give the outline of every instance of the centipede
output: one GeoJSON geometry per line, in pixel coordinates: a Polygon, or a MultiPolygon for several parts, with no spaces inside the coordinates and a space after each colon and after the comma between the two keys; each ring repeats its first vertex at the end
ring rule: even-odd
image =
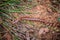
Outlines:
{"type": "Polygon", "coordinates": [[[18,23],[16,22],[24,20],[29,21],[40,22],[46,25],[48,24],[48,26],[54,26],[52,27],[57,26],[58,26],[58,22],[54,23],[53,22],[45,21],[45,19],[35,18],[34,18],[27,16],[23,16],[19,18],[18,17],[18,21],[17,19],[14,23],[18,23]]]}

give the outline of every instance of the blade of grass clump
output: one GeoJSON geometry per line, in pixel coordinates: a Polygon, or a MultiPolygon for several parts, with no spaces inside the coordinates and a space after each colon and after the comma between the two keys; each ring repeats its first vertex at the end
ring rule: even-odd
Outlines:
{"type": "Polygon", "coordinates": [[[11,19],[12,18],[8,15],[4,13],[0,14],[0,16],[1,16],[5,18],[11,19]]]}
{"type": "MultiPolygon", "coordinates": [[[[12,36],[14,36],[14,40],[18,40],[19,39],[19,37],[15,37],[16,36],[17,36],[15,32],[9,26],[6,25],[6,23],[1,24],[7,29],[7,31],[9,31],[9,33],[11,33],[12,36]],[[12,34],[13,33],[13,35],[12,34]],[[11,32],[12,32],[12,33],[11,32]]],[[[7,24],[9,24],[7,23],[7,24]]]]}
{"type": "Polygon", "coordinates": [[[20,40],[19,37],[15,36],[14,35],[14,40],[20,40]]]}
{"type": "Polygon", "coordinates": [[[60,22],[60,18],[58,18],[59,23],[60,22]]]}
{"type": "Polygon", "coordinates": [[[11,10],[10,9],[7,11],[11,13],[16,12],[20,12],[20,10],[19,9],[11,10]]]}
{"type": "Polygon", "coordinates": [[[13,5],[20,4],[20,0],[6,0],[5,2],[4,0],[2,1],[3,3],[0,6],[7,5],[7,4],[12,5],[13,4],[13,5]],[[4,2],[3,1],[4,1],[4,2]]]}
{"type": "Polygon", "coordinates": [[[24,12],[24,14],[33,14],[30,12],[24,12]]]}
{"type": "MultiPolygon", "coordinates": [[[[21,10],[24,10],[24,8],[23,7],[20,7],[17,9],[17,7],[14,6],[20,4],[20,0],[6,0],[6,1],[2,2],[2,4],[0,5],[0,7],[2,7],[6,9],[5,7],[7,6],[8,7],[7,10],[3,10],[1,9],[1,11],[0,12],[2,12],[2,14],[0,14],[2,18],[4,18],[4,20],[7,18],[8,21],[10,21],[8,19],[12,19],[9,15],[8,13],[10,13],[10,12],[25,12],[21,10]],[[11,8],[11,9],[9,7],[11,7],[11,6],[14,7],[15,9],[11,8]],[[8,5],[8,6],[7,5],[8,5]]],[[[9,24],[10,22],[3,21],[2,25],[7,28],[6,29],[8,29],[9,32],[11,32],[11,30],[14,31],[9,27],[12,26],[12,24],[11,25],[9,24]]],[[[15,37],[15,40],[18,40],[18,37],[15,37]]],[[[29,14],[28,12],[27,14],[29,14]]],[[[14,32],[15,34],[17,34],[14,32]]]]}

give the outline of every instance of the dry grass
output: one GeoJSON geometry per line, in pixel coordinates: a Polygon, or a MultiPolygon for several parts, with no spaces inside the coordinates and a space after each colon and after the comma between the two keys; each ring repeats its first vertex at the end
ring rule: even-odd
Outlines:
{"type": "MultiPolygon", "coordinates": [[[[34,1],[34,0],[32,0],[32,2],[31,1],[27,2],[27,0],[23,0],[23,1],[21,1],[22,3],[18,5],[15,4],[15,6],[12,6],[12,8],[9,7],[10,9],[8,10],[10,12],[7,14],[7,13],[3,13],[4,15],[3,15],[4,17],[1,17],[2,18],[2,20],[0,20],[0,21],[2,21],[2,22],[0,22],[5,27],[6,26],[6,28],[7,28],[8,32],[10,32],[12,35],[14,35],[13,37],[15,38],[13,40],[54,40],[52,39],[54,37],[53,34],[55,34],[56,31],[60,31],[58,28],[60,27],[59,25],[60,24],[58,20],[58,17],[60,17],[58,12],[52,10],[50,6],[52,6],[50,0],[36,0],[34,1]],[[4,18],[5,16],[9,18],[4,18]],[[15,7],[18,7],[18,8],[15,7]],[[19,6],[21,6],[19,7],[19,6]],[[17,9],[15,10],[15,9],[17,9]],[[18,36],[16,37],[16,36],[18,36]],[[50,5],[50,6],[49,6],[50,5]],[[52,37],[52,38],[51,37],[52,37]]],[[[7,36],[6,37],[8,37],[8,39],[7,40],[10,40],[9,34],[6,34],[7,36]]],[[[19,2],[19,1],[18,1],[19,2]]],[[[9,5],[10,6],[10,5],[9,5]]],[[[4,40],[5,40],[5,39],[4,40]]]]}

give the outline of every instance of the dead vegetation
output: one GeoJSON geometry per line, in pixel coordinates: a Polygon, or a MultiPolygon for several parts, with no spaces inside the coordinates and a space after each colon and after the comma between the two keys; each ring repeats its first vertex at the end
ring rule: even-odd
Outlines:
{"type": "MultiPolygon", "coordinates": [[[[21,1],[22,3],[18,5],[18,6],[21,5],[23,7],[23,9],[21,8],[22,11],[19,10],[19,11],[15,10],[13,11],[13,10],[12,11],[9,8],[10,12],[9,12],[9,15],[10,17],[9,17],[10,19],[5,19],[5,21],[3,21],[4,18],[1,20],[0,21],[2,21],[1,24],[2,24],[2,22],[4,22],[7,25],[6,27],[9,30],[8,33],[5,33],[4,35],[2,34],[3,35],[3,38],[1,38],[1,40],[60,40],[60,38],[57,37],[60,37],[60,36],[57,36],[57,35],[60,35],[60,22],[58,21],[58,19],[60,17],[60,13],[52,7],[50,6],[55,5],[52,3],[52,0],[33,0],[31,1],[29,0],[29,3],[28,0],[23,0],[23,1],[21,1]],[[13,36],[10,35],[10,32],[13,36]],[[17,36],[16,39],[14,37],[17,36]],[[10,12],[12,13],[10,14],[10,12]],[[27,5],[25,6],[25,5],[27,5]],[[59,32],[57,33],[57,32],[59,32]],[[17,38],[17,37],[19,37],[17,38]],[[54,10],[53,9],[54,9],[54,10]],[[15,12],[14,12],[15,11],[15,12]],[[17,11],[17,12],[16,11],[17,11]],[[59,33],[59,34],[58,34],[59,33]],[[11,37],[12,37],[12,38],[11,37]],[[4,39],[5,38],[5,39],[4,39]],[[14,38],[14,39],[13,39],[14,38]]],[[[15,6],[12,9],[15,9],[17,6],[15,6]]],[[[2,25],[5,26],[5,25],[2,25]]],[[[2,28],[5,29],[5,28],[2,28]]],[[[58,6],[57,6],[58,7],[58,6]]],[[[1,18],[2,18],[2,17],[1,18]]],[[[7,30],[6,30],[7,31],[7,30]]],[[[2,36],[1,36],[2,37],[2,36]]]]}

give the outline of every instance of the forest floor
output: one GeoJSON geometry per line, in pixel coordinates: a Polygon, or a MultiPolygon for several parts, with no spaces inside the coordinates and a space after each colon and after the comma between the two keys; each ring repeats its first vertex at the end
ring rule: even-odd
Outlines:
{"type": "MultiPolygon", "coordinates": [[[[60,27],[59,23],[60,24],[58,20],[58,17],[60,17],[60,14],[59,13],[53,10],[52,9],[49,5],[51,5],[51,2],[49,0],[45,0],[40,2],[39,0],[35,1],[38,2],[37,5],[33,6],[34,7],[28,8],[28,7],[23,11],[26,12],[26,14],[25,13],[23,14],[23,13],[12,13],[13,16],[16,17],[15,20],[13,20],[11,22],[12,25],[14,25],[14,27],[12,26],[11,30],[13,30],[16,35],[19,37],[19,40],[55,40],[56,39],[57,40],[57,39],[60,40],[59,36],[57,38],[56,35],[58,35],[56,32],[58,31],[60,31],[60,30],[59,30],[60,28],[59,27],[60,27]]],[[[10,35],[7,33],[8,34],[7,36],[9,39],[6,40],[9,40],[10,39],[11,40],[11,37],[9,37],[10,35]]],[[[4,38],[3,40],[5,40],[4,38]]],[[[8,21],[8,20],[7,20],[8,21]]],[[[59,34],[60,35],[60,34],[59,34]]],[[[6,37],[6,36],[5,37],[6,37]]]]}
{"type": "MultiPolygon", "coordinates": [[[[49,3],[50,3],[49,1],[46,1],[46,3],[44,2],[44,4],[41,5],[39,4],[33,7],[31,9],[27,9],[25,10],[26,12],[30,12],[31,14],[21,14],[19,16],[14,23],[18,23],[19,24],[18,26],[19,28],[18,29],[20,30],[20,33],[18,33],[19,37],[21,36],[21,38],[22,40],[45,40],[46,37],[46,40],[55,40],[55,38],[52,37],[55,35],[55,28],[57,31],[59,30],[57,30],[58,27],[57,27],[59,25],[59,22],[57,21],[57,18],[59,17],[59,13],[55,12],[52,11],[51,7],[47,6],[50,5],[49,3]],[[20,21],[20,24],[19,24],[19,21],[20,21]],[[23,34],[25,34],[24,36],[23,34]],[[25,38],[23,39],[23,38],[25,38]],[[22,33],[22,34],[21,34],[22,33]],[[54,34],[54,35],[53,35],[54,34]],[[22,36],[21,35],[22,35],[22,36]],[[42,36],[43,35],[43,36],[42,36]],[[53,38],[53,39],[52,38],[53,38]]],[[[17,14],[15,16],[18,16],[17,14]]]]}

